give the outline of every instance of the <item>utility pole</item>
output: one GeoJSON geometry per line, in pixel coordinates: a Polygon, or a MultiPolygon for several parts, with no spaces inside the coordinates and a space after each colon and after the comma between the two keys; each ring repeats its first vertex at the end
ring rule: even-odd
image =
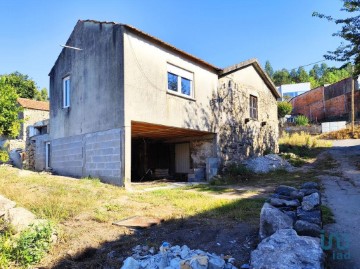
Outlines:
{"type": "Polygon", "coordinates": [[[352,77],[351,84],[351,128],[352,136],[354,136],[354,128],[355,112],[355,103],[354,99],[355,85],[355,78],[357,77],[352,77]]]}

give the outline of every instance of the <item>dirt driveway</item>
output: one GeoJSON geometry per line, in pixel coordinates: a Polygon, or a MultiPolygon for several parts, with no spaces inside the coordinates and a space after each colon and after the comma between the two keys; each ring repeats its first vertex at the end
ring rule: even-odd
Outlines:
{"type": "MultiPolygon", "coordinates": [[[[338,245],[334,239],[332,248],[329,252],[329,256],[330,268],[339,268],[360,269],[360,230],[359,226],[360,222],[360,139],[356,140],[348,140],[334,141],[332,148],[328,151],[331,155],[338,163],[338,167],[329,171],[326,175],[320,176],[324,188],[323,203],[330,207],[334,214],[336,223],[328,225],[324,228],[328,233],[334,237],[338,237],[338,245]]],[[[329,241],[325,240],[326,245],[329,241]]]]}

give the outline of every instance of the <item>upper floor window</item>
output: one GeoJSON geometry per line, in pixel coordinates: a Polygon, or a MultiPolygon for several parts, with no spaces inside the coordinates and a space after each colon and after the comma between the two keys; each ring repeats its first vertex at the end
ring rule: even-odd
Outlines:
{"type": "Polygon", "coordinates": [[[66,76],[68,77],[63,78],[63,108],[64,108],[70,107],[70,76],[66,76]]]}
{"type": "Polygon", "coordinates": [[[254,119],[258,119],[258,98],[252,95],[250,95],[250,118],[254,119]]]}
{"type": "Polygon", "coordinates": [[[188,96],[193,97],[193,73],[175,66],[170,64],[168,64],[167,82],[168,91],[174,92],[179,94],[188,96]]]}

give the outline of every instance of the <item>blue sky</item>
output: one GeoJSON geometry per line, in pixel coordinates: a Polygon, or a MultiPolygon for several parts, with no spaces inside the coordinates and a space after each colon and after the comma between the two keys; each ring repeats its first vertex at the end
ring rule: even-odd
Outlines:
{"type": "MultiPolygon", "coordinates": [[[[331,35],[339,29],[339,26],[311,16],[314,10],[336,16],[346,15],[339,11],[342,6],[341,0],[222,0],[203,0],[160,0],[63,0],[59,1],[33,0],[0,0],[0,75],[17,71],[32,77],[40,88],[47,87],[49,83],[48,74],[61,50],[60,44],[65,44],[78,19],[90,19],[120,22],[132,25],[218,67],[225,67],[252,58],[257,58],[263,66],[268,59],[275,70],[283,68],[289,69],[322,60],[326,51],[335,49],[342,40],[331,35]]],[[[325,62],[331,66],[340,66],[335,62],[325,62]]]]}

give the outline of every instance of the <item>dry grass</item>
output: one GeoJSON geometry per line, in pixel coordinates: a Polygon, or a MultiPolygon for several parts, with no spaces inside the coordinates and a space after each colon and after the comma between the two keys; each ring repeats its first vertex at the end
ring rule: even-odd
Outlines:
{"type": "Polygon", "coordinates": [[[283,132],[281,137],[279,140],[279,144],[282,145],[295,146],[299,146],[309,148],[329,147],[332,145],[331,142],[325,140],[319,139],[321,138],[317,136],[313,136],[307,133],[303,132],[291,134],[284,132],[283,132]]]}
{"type": "Polygon", "coordinates": [[[352,133],[351,128],[348,128],[337,131],[335,131],[323,134],[319,136],[322,139],[331,139],[335,140],[346,139],[359,139],[360,137],[360,126],[358,125],[359,126],[355,126],[354,133],[352,133]]]}

